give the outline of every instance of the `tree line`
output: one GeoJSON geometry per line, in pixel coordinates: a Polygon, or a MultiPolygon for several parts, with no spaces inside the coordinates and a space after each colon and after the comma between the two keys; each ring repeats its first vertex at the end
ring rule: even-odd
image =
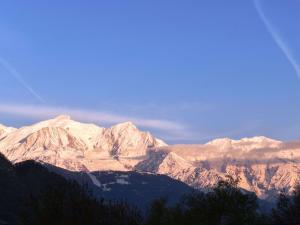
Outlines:
{"type": "Polygon", "coordinates": [[[195,191],[186,195],[175,205],[169,205],[168,199],[160,198],[153,202],[144,213],[137,208],[124,202],[116,202],[95,199],[87,187],[82,186],[75,182],[69,181],[58,175],[50,172],[39,164],[33,161],[29,161],[14,165],[9,162],[4,156],[0,154],[0,225],[300,225],[300,186],[296,186],[292,194],[282,193],[278,196],[277,204],[269,214],[263,213],[260,209],[256,195],[238,188],[239,178],[235,179],[229,176],[219,182],[208,192],[195,191]]]}
{"type": "Polygon", "coordinates": [[[168,205],[168,199],[162,198],[154,201],[144,215],[136,208],[129,205],[123,202],[105,202],[104,200],[98,201],[92,198],[87,191],[75,183],[70,183],[67,187],[51,189],[46,190],[38,196],[29,200],[27,205],[20,215],[20,224],[27,225],[84,225],[82,224],[91,225],[295,225],[300,224],[300,186],[296,187],[292,195],[281,193],[278,199],[277,204],[270,214],[264,214],[259,209],[258,200],[255,194],[244,191],[238,188],[239,179],[234,179],[228,175],[227,179],[221,181],[210,191],[206,193],[197,191],[184,196],[178,204],[172,206],[168,205]]]}

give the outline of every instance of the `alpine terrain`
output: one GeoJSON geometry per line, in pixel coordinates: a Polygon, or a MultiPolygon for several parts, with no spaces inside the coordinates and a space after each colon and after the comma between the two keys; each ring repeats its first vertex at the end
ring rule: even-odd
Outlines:
{"type": "Polygon", "coordinates": [[[162,174],[178,180],[198,189],[207,189],[229,174],[235,177],[240,177],[240,188],[256,193],[261,199],[270,199],[283,189],[291,192],[295,184],[300,180],[300,142],[290,142],[286,143],[265,137],[244,138],[240,140],[225,139],[217,139],[202,145],[168,145],[147,132],[140,131],[133,123],[129,122],[118,124],[109,128],[100,127],[93,124],[86,124],[73,121],[69,116],[59,116],[53,119],[17,129],[0,126],[0,151],[10,160],[15,163],[27,160],[34,160],[76,172],[84,172],[95,185],[101,185],[100,178],[94,171],[103,171],[108,180],[105,186],[101,186],[102,191],[110,191],[109,184],[119,183],[124,185],[128,184],[128,174],[121,172],[118,176],[118,182],[111,182],[108,171],[133,171],[141,173],[162,174]]]}

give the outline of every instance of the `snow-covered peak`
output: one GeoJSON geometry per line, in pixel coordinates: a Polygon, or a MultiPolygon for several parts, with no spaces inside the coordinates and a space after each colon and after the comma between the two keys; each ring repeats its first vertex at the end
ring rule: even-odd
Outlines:
{"type": "Polygon", "coordinates": [[[148,132],[143,132],[138,129],[132,122],[124,122],[126,123],[121,123],[111,127],[103,130],[102,135],[98,136],[96,144],[96,148],[103,149],[109,149],[111,155],[115,156],[126,157],[135,157],[145,155],[148,149],[154,147],[159,147],[164,145],[164,142],[160,140],[155,138],[153,135],[148,132]]]}
{"type": "Polygon", "coordinates": [[[258,143],[261,142],[259,143],[264,142],[275,143],[276,141],[276,143],[280,142],[280,143],[282,142],[274,139],[273,139],[263,136],[257,136],[253,137],[249,137],[251,138],[245,137],[247,138],[243,138],[239,141],[244,142],[254,142],[258,143]]]}
{"type": "Polygon", "coordinates": [[[225,138],[216,139],[202,145],[181,145],[167,146],[162,140],[158,139],[148,132],[141,131],[131,122],[121,123],[108,128],[100,127],[94,124],[82,123],[73,120],[68,116],[62,115],[55,118],[17,129],[6,127],[0,124],[0,132],[5,132],[5,135],[0,136],[0,151],[14,162],[32,159],[48,163],[71,170],[91,171],[102,170],[113,170],[124,171],[136,169],[140,171],[165,174],[176,179],[183,181],[197,188],[203,188],[214,184],[228,173],[242,177],[241,186],[248,190],[255,191],[260,197],[281,189],[292,187],[296,180],[300,180],[300,142],[285,143],[262,136],[253,137],[236,140],[225,138]]]}
{"type": "Polygon", "coordinates": [[[264,136],[258,136],[254,137],[248,138],[243,138],[239,140],[235,140],[227,138],[216,139],[211,141],[204,145],[207,146],[212,146],[220,150],[233,150],[231,149],[246,151],[263,148],[274,148],[278,147],[283,143],[280,141],[268,138],[264,136]]]}
{"type": "Polygon", "coordinates": [[[0,138],[2,138],[9,133],[15,130],[16,130],[16,128],[4,126],[5,125],[0,124],[0,138]]]}
{"type": "Polygon", "coordinates": [[[56,116],[53,120],[61,121],[64,120],[71,120],[71,116],[69,115],[65,115],[64,114],[56,116]]]}
{"type": "Polygon", "coordinates": [[[222,148],[227,148],[231,146],[233,144],[231,143],[235,141],[234,140],[227,138],[217,138],[219,139],[215,139],[205,144],[205,145],[216,146],[222,148]]]}
{"type": "Polygon", "coordinates": [[[0,129],[2,130],[6,129],[6,126],[5,126],[1,124],[0,125],[0,129]]]}
{"type": "Polygon", "coordinates": [[[127,121],[127,122],[120,123],[115,125],[110,128],[113,131],[117,132],[132,131],[138,131],[138,129],[131,121],[127,121]]]}
{"type": "Polygon", "coordinates": [[[59,115],[52,119],[40,122],[41,123],[37,123],[44,127],[47,126],[59,127],[63,127],[70,123],[74,122],[76,122],[70,119],[72,118],[68,115],[59,115]]]}
{"type": "Polygon", "coordinates": [[[239,140],[236,140],[228,138],[221,138],[215,139],[205,144],[216,145],[222,145],[230,143],[236,144],[241,143],[251,143],[249,142],[256,143],[263,143],[261,142],[270,143],[281,143],[281,141],[280,141],[263,136],[256,136],[252,137],[246,137],[239,140]]]}
{"type": "Polygon", "coordinates": [[[4,137],[0,139],[0,151],[9,157],[12,161],[20,161],[30,159],[39,160],[69,169],[79,168],[96,169],[110,169],[115,168],[123,171],[125,167],[133,165],[138,162],[134,161],[121,163],[117,161],[123,157],[137,157],[144,156],[149,148],[158,147],[164,145],[163,141],[157,139],[148,132],[142,132],[131,122],[122,123],[108,128],[100,127],[94,124],[81,123],[73,120],[68,116],[63,115],[28,126],[17,129],[9,133],[4,137]],[[108,164],[103,163],[104,158],[108,164]]]}
{"type": "Polygon", "coordinates": [[[9,127],[8,127],[2,124],[0,124],[0,130],[7,131],[11,131],[16,129],[17,128],[9,127]]]}

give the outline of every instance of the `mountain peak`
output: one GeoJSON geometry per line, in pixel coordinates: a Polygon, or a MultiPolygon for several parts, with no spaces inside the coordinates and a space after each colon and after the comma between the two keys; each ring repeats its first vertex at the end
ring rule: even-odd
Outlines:
{"type": "Polygon", "coordinates": [[[0,124],[0,129],[17,129],[15,128],[6,126],[2,124],[0,124]]]}
{"type": "Polygon", "coordinates": [[[60,120],[58,121],[65,120],[71,120],[71,116],[69,115],[62,114],[57,116],[53,119],[56,120],[60,120]]]}
{"type": "Polygon", "coordinates": [[[228,145],[242,143],[250,142],[253,143],[281,143],[281,141],[280,141],[263,136],[256,136],[252,137],[247,137],[237,140],[232,139],[228,138],[221,138],[215,139],[205,144],[210,145],[215,145],[219,146],[224,145],[228,145]]]}
{"type": "Polygon", "coordinates": [[[242,138],[241,141],[245,141],[256,142],[278,142],[277,140],[269,138],[265,136],[256,136],[248,138],[246,137],[247,138],[242,138]]]}
{"type": "Polygon", "coordinates": [[[79,163],[89,169],[109,168],[113,164],[117,170],[124,170],[126,166],[137,161],[126,161],[119,162],[113,157],[131,157],[144,156],[149,148],[162,146],[163,142],[151,135],[150,133],[141,131],[131,122],[126,122],[118,124],[109,128],[105,128],[92,124],[81,123],[73,120],[67,115],[61,115],[49,120],[42,121],[31,126],[22,127],[14,132],[6,135],[4,139],[0,139],[0,151],[9,156],[12,161],[20,161],[30,159],[38,160],[57,165],[70,169],[79,168],[79,163]],[[110,165],[103,166],[103,160],[105,157],[110,165]]]}
{"type": "Polygon", "coordinates": [[[17,129],[16,128],[10,127],[8,127],[4,125],[0,124],[0,136],[4,135],[13,131],[17,129]]]}
{"type": "Polygon", "coordinates": [[[219,146],[222,145],[226,145],[231,144],[231,143],[233,140],[229,138],[219,138],[212,140],[206,143],[206,145],[215,145],[219,146]]]}
{"type": "Polygon", "coordinates": [[[226,138],[216,139],[203,145],[178,145],[166,147],[165,143],[147,132],[140,131],[132,122],[124,122],[108,128],[103,128],[93,124],[87,124],[74,121],[68,115],[60,115],[55,118],[24,127],[8,132],[7,127],[0,125],[0,134],[2,126],[4,132],[0,137],[0,152],[4,154],[13,162],[18,162],[31,159],[40,161],[71,170],[93,171],[102,170],[111,170],[124,171],[137,169],[140,171],[164,174],[198,188],[206,188],[216,184],[218,180],[228,174],[234,173],[242,179],[240,186],[248,191],[254,191],[260,196],[266,196],[286,187],[290,191],[296,180],[300,180],[300,144],[294,144],[290,147],[282,142],[262,136],[248,137],[237,140],[226,138]]]}
{"type": "Polygon", "coordinates": [[[129,128],[133,129],[137,129],[136,125],[132,122],[131,121],[127,121],[127,122],[120,123],[116,125],[115,125],[111,128],[118,129],[129,129],[129,128]]]}

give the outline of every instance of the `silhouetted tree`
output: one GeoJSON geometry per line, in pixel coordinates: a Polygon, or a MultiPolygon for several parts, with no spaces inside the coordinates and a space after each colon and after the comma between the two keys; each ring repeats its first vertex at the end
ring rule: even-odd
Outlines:
{"type": "Polygon", "coordinates": [[[261,223],[260,216],[257,211],[258,207],[257,200],[255,194],[245,192],[238,188],[239,178],[235,179],[229,176],[225,180],[221,180],[209,193],[197,192],[197,191],[184,197],[182,201],[176,207],[167,207],[166,200],[162,199],[154,202],[151,207],[148,216],[146,224],[149,225],[203,225],[256,225],[261,223]]]}
{"type": "Polygon", "coordinates": [[[168,210],[169,210],[166,205],[167,203],[167,201],[164,197],[153,202],[150,207],[149,212],[147,219],[147,225],[163,225],[167,224],[168,216],[168,210]]]}
{"type": "Polygon", "coordinates": [[[82,189],[78,185],[74,184],[58,187],[50,187],[46,190],[36,196],[31,195],[30,199],[26,203],[25,207],[20,216],[21,220],[21,224],[27,225],[36,225],[40,224],[49,225],[55,224],[57,225],[96,224],[100,224],[96,209],[100,210],[101,204],[99,204],[94,200],[90,199],[82,189]]]}
{"type": "Polygon", "coordinates": [[[20,217],[21,224],[26,225],[84,225],[82,224],[91,225],[139,225],[141,218],[138,211],[125,203],[106,203],[103,201],[98,201],[86,194],[89,193],[76,183],[69,183],[62,187],[50,187],[39,195],[35,197],[31,196],[23,210],[20,217]]]}
{"type": "Polygon", "coordinates": [[[292,194],[293,195],[289,195],[284,191],[281,192],[278,199],[276,208],[272,211],[273,224],[279,224],[283,225],[286,224],[295,225],[299,225],[300,223],[300,185],[297,185],[294,190],[292,194]]]}

